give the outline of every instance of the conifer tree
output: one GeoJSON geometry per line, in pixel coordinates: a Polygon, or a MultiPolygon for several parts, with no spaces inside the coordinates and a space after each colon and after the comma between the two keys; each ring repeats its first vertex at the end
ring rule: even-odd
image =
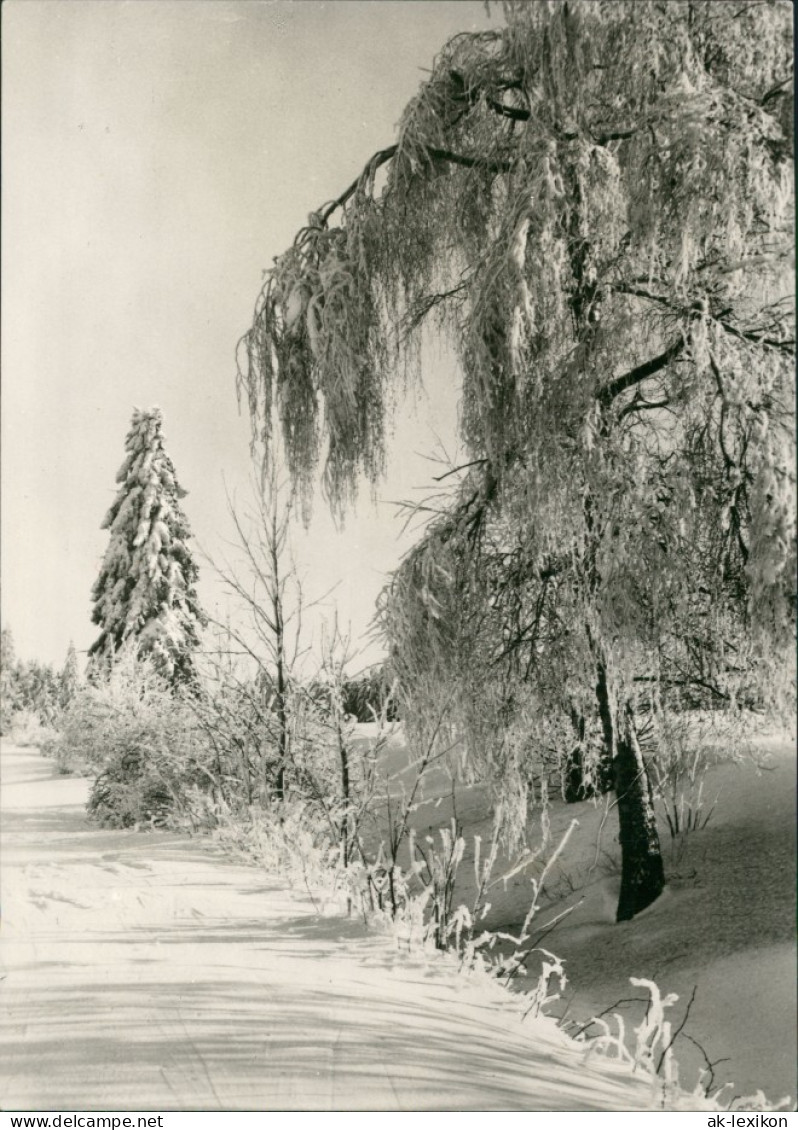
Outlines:
{"type": "Polygon", "coordinates": [[[139,653],[151,655],[158,669],[174,684],[189,682],[195,677],[192,656],[199,643],[198,630],[206,621],[195,594],[198,571],[189,546],[191,531],[180,502],[187,492],[179,485],[172,462],[165,450],[161,409],[135,410],[126,440],[126,457],[117,475],[118,493],[100,528],[110,530],[110,541],[92,594],[94,603],[92,619],[102,630],[88,653],[95,665],[111,659],[126,641],[134,639],[139,653]]]}
{"type": "Polygon", "coordinates": [[[75,696],[80,682],[76,649],[74,643],[70,641],[64,665],[59,677],[59,706],[64,710],[68,708],[75,696]]]}

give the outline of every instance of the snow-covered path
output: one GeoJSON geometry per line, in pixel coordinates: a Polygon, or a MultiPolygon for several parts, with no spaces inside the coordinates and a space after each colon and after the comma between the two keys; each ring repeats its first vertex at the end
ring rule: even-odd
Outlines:
{"type": "Polygon", "coordinates": [[[649,1087],[609,1063],[590,1061],[551,1024],[522,1023],[494,984],[466,981],[447,963],[398,954],[394,940],[367,936],[359,923],[317,915],[311,902],[216,854],[209,845],[165,833],[103,832],[87,826],[83,815],[86,781],[55,776],[53,766],[31,750],[7,748],[3,755],[2,950],[4,970],[0,988],[3,1041],[0,1100],[3,1109],[101,1109],[642,1110],[652,1102],[649,1087]]]}

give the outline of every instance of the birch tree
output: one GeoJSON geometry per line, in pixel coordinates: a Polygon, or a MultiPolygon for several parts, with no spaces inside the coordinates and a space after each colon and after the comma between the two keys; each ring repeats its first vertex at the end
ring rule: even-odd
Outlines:
{"type": "MultiPolygon", "coordinates": [[[[330,504],[340,512],[353,500],[361,473],[374,481],[384,468],[385,425],[398,374],[417,373],[426,326],[447,333],[461,361],[461,430],[473,463],[464,493],[416,562],[423,575],[479,575],[481,533],[504,524],[523,551],[525,585],[545,594],[539,623],[551,638],[538,650],[578,704],[593,703],[617,792],[623,865],[619,918],[629,918],[657,897],[665,881],[637,723],[642,689],[708,668],[710,683],[744,678],[764,698],[779,685],[791,639],[794,566],[793,379],[791,7],[785,3],[577,2],[505,3],[503,27],[450,40],[400,121],[398,140],[371,156],[354,182],[315,212],[269,271],[241,349],[239,379],[258,438],[268,446],[273,406],[280,415],[290,470],[307,502],[320,463],[330,504]],[[462,558],[459,574],[449,569],[452,553],[462,558]]],[[[446,623],[433,584],[396,586],[393,623],[446,623]]]]}

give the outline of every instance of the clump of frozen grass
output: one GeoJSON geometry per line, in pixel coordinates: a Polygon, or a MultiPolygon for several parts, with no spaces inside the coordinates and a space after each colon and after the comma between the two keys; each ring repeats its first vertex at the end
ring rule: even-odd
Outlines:
{"type": "Polygon", "coordinates": [[[410,834],[410,871],[401,875],[404,897],[391,925],[396,937],[410,948],[445,951],[457,956],[462,973],[498,981],[506,988],[527,973],[528,962],[534,959],[539,972],[530,987],[512,996],[524,1016],[540,1017],[559,999],[568,981],[560,958],[538,944],[556,924],[561,915],[537,928],[536,918],[549,869],[558,861],[578,821],[572,822],[536,877],[530,877],[531,905],[518,933],[487,929],[483,924],[490,909],[490,890],[498,884],[506,885],[514,876],[538,862],[550,845],[548,823],[544,821],[542,842],[535,851],[526,849],[504,874],[494,877],[493,873],[498,856],[502,819],[498,812],[487,849],[483,851],[481,837],[474,837],[474,898],[468,906],[456,899],[458,872],[464,859],[466,843],[455,818],[435,836],[426,836],[422,845],[414,834],[410,834]]]}
{"type": "Polygon", "coordinates": [[[665,1015],[666,1010],[674,1005],[680,999],[676,993],[668,993],[663,997],[657,984],[650,980],[632,977],[629,982],[636,987],[645,988],[650,994],[649,1006],[640,1025],[634,1029],[635,1041],[634,1064],[636,1068],[653,1077],[662,1076],[666,1086],[675,1086],[678,1081],[678,1071],[672,1051],[673,1040],[672,1025],[665,1015]]]}
{"type": "Polygon", "coordinates": [[[722,1109],[729,1109],[735,1111],[766,1111],[771,1112],[783,1110],[787,1111],[796,1109],[791,1096],[785,1096],[777,1103],[771,1102],[760,1088],[754,1095],[735,1099],[730,1105],[722,1109]]]}
{"type": "Polygon", "coordinates": [[[214,837],[226,850],[271,874],[285,878],[291,886],[306,891],[318,910],[319,901],[341,903],[348,885],[340,864],[340,845],[333,840],[326,822],[312,806],[302,799],[286,799],[267,808],[251,806],[244,812],[234,811],[226,804],[216,804],[214,811],[214,837]]]}
{"type": "Polygon", "coordinates": [[[706,827],[714,813],[720,794],[710,795],[706,787],[706,776],[709,769],[721,761],[740,761],[753,756],[752,737],[760,721],[742,710],[729,708],[725,710],[653,711],[644,729],[644,738],[656,752],[650,759],[653,790],[668,827],[675,853],[682,851],[689,835],[706,827]]]}
{"type": "Polygon", "coordinates": [[[792,1101],[788,1095],[775,1104],[760,1090],[753,1095],[728,1101],[728,1093],[733,1087],[732,1082],[716,1086],[713,1065],[702,1048],[707,1065],[700,1073],[692,1091],[687,1091],[680,1080],[678,1062],[673,1050],[676,1040],[681,1034],[692,1040],[683,1030],[687,1021],[695,994],[695,989],[679,1024],[675,1027],[666,1014],[679,1000],[678,994],[670,993],[663,995],[658,985],[651,979],[630,977],[630,985],[647,990],[648,1000],[643,1018],[627,1037],[627,1025],[619,1010],[594,1017],[570,1037],[575,1041],[586,1045],[585,1063],[595,1055],[606,1056],[623,1064],[632,1072],[643,1076],[650,1081],[652,1089],[652,1107],[671,1110],[693,1110],[724,1111],[728,1110],[773,1111],[790,1108],[792,1101]]]}
{"type": "Polygon", "coordinates": [[[705,777],[711,762],[710,755],[712,747],[693,734],[691,740],[687,740],[688,734],[684,727],[669,727],[668,740],[661,742],[658,757],[652,760],[653,789],[655,797],[659,802],[675,848],[682,847],[687,836],[706,827],[713,815],[719,796],[709,799],[705,791],[705,777]]]}

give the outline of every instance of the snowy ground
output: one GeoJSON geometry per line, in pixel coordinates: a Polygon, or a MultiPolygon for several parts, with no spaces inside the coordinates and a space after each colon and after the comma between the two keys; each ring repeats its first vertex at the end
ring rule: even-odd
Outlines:
{"type": "MultiPolygon", "coordinates": [[[[617,863],[617,815],[601,806],[553,802],[551,813],[552,838],[555,843],[574,817],[580,822],[547,883],[548,899],[537,920],[542,928],[565,909],[574,908],[542,943],[564,960],[570,983],[560,1010],[581,1023],[619,1001],[643,994],[630,988],[629,975],[656,980],[663,992],[677,992],[681,1000],[672,1013],[677,1023],[695,987],[695,998],[684,1030],[716,1062],[715,1079],[735,1084],[728,1094],[751,1094],[760,1088],[773,1100],[798,1094],[796,1075],[796,750],[794,736],[783,734],[757,740],[755,753],[765,766],[759,770],[753,762],[719,764],[708,772],[704,795],[718,802],[707,826],[674,846],[664,821],[660,827],[668,881],[666,892],[651,908],[630,923],[614,924],[619,882],[617,863]]],[[[456,807],[468,846],[460,872],[459,898],[467,903],[473,894],[473,835],[490,836],[490,804],[483,787],[458,788],[456,807]]],[[[533,894],[528,875],[521,871],[506,884],[496,883],[489,892],[491,928],[513,929],[524,920],[533,894]]],[[[429,782],[426,801],[414,817],[419,834],[433,834],[451,819],[450,780],[441,772],[429,782]]],[[[691,1040],[680,1036],[676,1045],[683,1083],[692,1087],[706,1059],[691,1040]]],[[[398,734],[387,756],[392,771],[401,775],[404,752],[398,734]]],[[[645,1005],[625,1004],[620,1008],[629,1029],[642,1017],[645,1005]]],[[[530,821],[530,843],[539,835],[530,821]]],[[[493,874],[500,875],[506,860],[500,860],[493,874]]]]}
{"type": "MultiPolygon", "coordinates": [[[[618,877],[599,879],[565,900],[565,906],[585,899],[548,941],[567,962],[573,994],[570,1010],[585,1017],[630,994],[625,972],[634,970],[657,981],[664,990],[678,992],[683,1006],[696,991],[685,1031],[698,1041],[712,1061],[717,1061],[716,1078],[734,1082],[733,1093],[748,1094],[760,1088],[772,1098],[798,1094],[796,1044],[796,793],[794,744],[773,744],[771,766],[759,775],[752,765],[718,767],[707,776],[713,792],[720,788],[720,801],[707,828],[689,835],[683,851],[665,855],[669,886],[664,896],[637,920],[619,925],[612,922],[618,889],[618,877]]],[[[705,1060],[694,1044],[680,1039],[677,1050],[684,1080],[690,1083],[705,1060]]],[[[591,822],[583,817],[582,839],[574,844],[574,858],[580,842],[588,846],[591,822]]],[[[625,1010],[627,1018],[640,1016],[639,1006],[625,1010]]]]}
{"type": "Polygon", "coordinates": [[[584,1052],[550,1022],[522,1022],[495,983],[468,981],[449,962],[399,953],[393,939],[370,936],[350,919],[318,917],[309,901],[250,868],[232,864],[205,843],[165,833],[106,832],[90,828],[83,817],[86,781],[55,776],[53,765],[28,749],[8,748],[3,753],[3,978],[0,984],[3,1038],[0,1103],[4,1109],[100,1109],[643,1110],[653,1099],[645,1081],[606,1061],[584,1062],[584,1052]]]}
{"type": "MultiPolygon", "coordinates": [[[[207,1109],[644,1109],[652,1102],[648,1086],[605,1063],[584,1067],[583,1054],[550,1025],[521,1024],[496,986],[464,981],[447,963],[398,952],[394,940],[370,936],[352,920],[320,917],[309,900],[216,853],[209,843],[164,833],[99,832],[84,821],[85,780],[61,777],[33,750],[7,748],[3,755],[3,976],[0,999],[7,1048],[0,1071],[0,1105],[5,1109],[100,1108],[207,1109]]],[[[629,924],[612,922],[618,879],[611,866],[616,830],[612,812],[599,839],[602,810],[591,805],[553,806],[554,837],[575,817],[580,821],[552,878],[540,925],[572,905],[575,909],[544,941],[565,960],[570,982],[561,1008],[580,1021],[637,992],[628,984],[629,975],[651,978],[686,1001],[697,988],[686,1031],[707,1051],[719,1081],[734,1080],[729,1096],[763,1090],[774,1100],[795,1092],[795,745],[771,740],[767,769],[722,765],[711,771],[707,793],[722,796],[710,823],[668,861],[669,888],[655,906],[629,924]]],[[[531,897],[529,878],[523,873],[491,890],[490,926],[513,927],[524,917],[531,897]]],[[[450,815],[450,781],[439,772],[414,820],[420,832],[434,832],[450,815]]],[[[456,807],[468,838],[489,832],[485,790],[460,788],[456,807]]],[[[682,1037],[676,1045],[684,1082],[691,1087],[704,1055],[682,1037]]],[[[396,770],[407,756],[398,733],[385,759],[396,770]]],[[[462,898],[470,897],[469,858],[461,870],[462,898]]],[[[626,1022],[639,1020],[643,1005],[622,1005],[626,1022]]]]}

